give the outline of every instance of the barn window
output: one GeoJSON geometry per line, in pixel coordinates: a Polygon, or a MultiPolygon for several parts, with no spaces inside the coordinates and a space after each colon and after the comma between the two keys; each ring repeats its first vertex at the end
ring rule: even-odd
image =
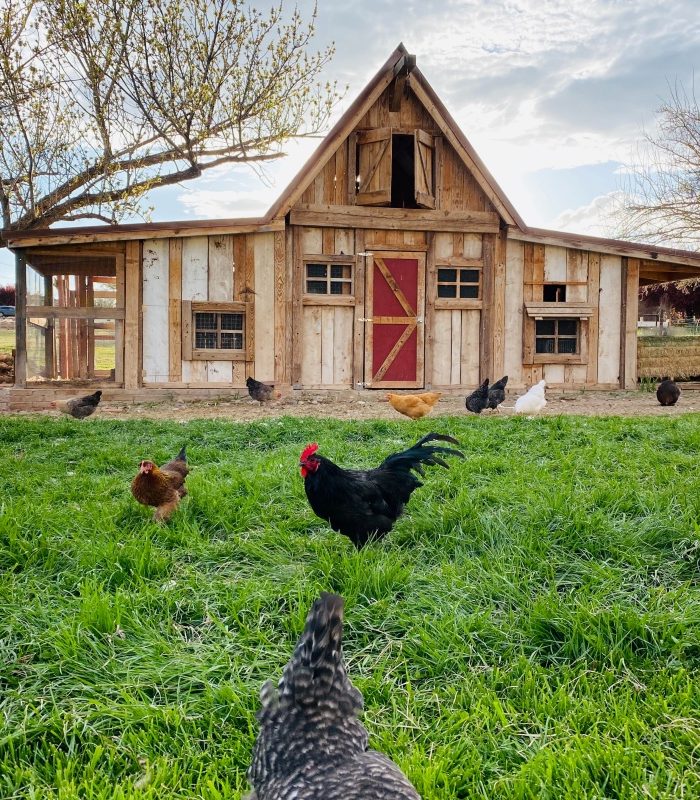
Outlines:
{"type": "Polygon", "coordinates": [[[305,263],[305,293],[309,295],[349,296],[353,294],[352,279],[352,265],[351,261],[335,263],[331,261],[314,260],[305,263]]]}
{"type": "Polygon", "coordinates": [[[183,356],[184,360],[244,360],[246,349],[246,304],[242,302],[198,302],[182,301],[183,356]]]}
{"type": "Polygon", "coordinates": [[[398,208],[435,208],[434,185],[434,137],[422,130],[407,132],[397,131],[390,128],[374,129],[357,133],[356,168],[356,194],[355,201],[358,205],[377,206],[388,206],[398,208]]]}
{"type": "Polygon", "coordinates": [[[473,267],[437,267],[437,298],[470,299],[479,299],[480,295],[481,275],[481,269],[473,267]]]}
{"type": "Polygon", "coordinates": [[[572,318],[564,318],[560,319],[541,319],[535,321],[535,353],[540,354],[551,354],[574,355],[579,353],[579,320],[572,318]]]}

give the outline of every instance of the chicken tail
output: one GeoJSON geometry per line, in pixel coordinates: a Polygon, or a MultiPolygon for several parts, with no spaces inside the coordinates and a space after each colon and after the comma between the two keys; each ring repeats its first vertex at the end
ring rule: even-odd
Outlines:
{"type": "Polygon", "coordinates": [[[408,472],[414,470],[422,476],[424,475],[422,465],[439,465],[449,469],[447,462],[440,455],[452,455],[462,458],[466,457],[461,451],[451,448],[440,446],[423,447],[427,443],[433,441],[442,441],[459,445],[459,441],[454,438],[446,435],[435,433],[430,433],[423,437],[412,447],[405,451],[391,455],[382,463],[381,468],[400,471],[404,470],[408,472]]]}
{"type": "Polygon", "coordinates": [[[186,450],[186,445],[181,448],[175,460],[180,461],[187,463],[186,450]]]}
{"type": "Polygon", "coordinates": [[[348,680],[343,663],[342,644],[344,601],[341,596],[323,592],[320,598],[315,601],[308,614],[304,630],[286,667],[279,685],[279,699],[281,703],[290,702],[295,705],[316,704],[320,698],[328,698],[332,693],[337,703],[342,703],[343,699],[351,701],[347,711],[351,713],[360,709],[362,705],[361,696],[348,680]]]}

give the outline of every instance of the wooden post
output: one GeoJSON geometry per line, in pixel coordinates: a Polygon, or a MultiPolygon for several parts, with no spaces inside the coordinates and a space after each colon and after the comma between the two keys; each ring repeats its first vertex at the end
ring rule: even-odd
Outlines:
{"type": "Polygon", "coordinates": [[[483,234],[482,253],[483,263],[482,282],[483,302],[481,314],[480,345],[480,381],[490,378],[496,380],[493,376],[494,372],[493,356],[494,334],[494,285],[496,254],[496,237],[492,234],[483,234]]]}
{"type": "MultiPolygon", "coordinates": [[[[48,317],[44,344],[45,354],[45,376],[50,379],[55,378],[55,365],[54,342],[55,320],[48,317]]],[[[53,306],[53,281],[52,276],[44,276],[44,305],[49,306],[53,306]]]]}
{"type": "Polygon", "coordinates": [[[126,247],[125,272],[125,340],[124,369],[124,388],[131,389],[139,387],[142,382],[140,363],[141,340],[140,335],[140,323],[141,309],[140,304],[141,284],[140,241],[128,241],[126,247]]]}
{"type": "Polygon", "coordinates": [[[14,369],[15,386],[26,387],[27,356],[26,347],[26,290],[27,285],[26,276],[26,258],[23,250],[19,250],[15,252],[16,292],[16,315],[15,319],[16,337],[14,369]]]}
{"type": "Polygon", "coordinates": [[[637,386],[637,322],[638,310],[639,258],[628,258],[626,268],[623,272],[625,280],[622,286],[622,292],[624,311],[622,318],[621,340],[624,344],[624,362],[621,357],[621,371],[623,378],[622,387],[627,390],[635,390],[637,386]]]}
{"type": "Polygon", "coordinates": [[[496,381],[504,374],[505,352],[505,306],[506,284],[506,260],[507,232],[504,228],[496,238],[494,266],[492,326],[493,334],[493,362],[492,381],[496,381]]]}
{"type": "Polygon", "coordinates": [[[169,296],[169,381],[177,383],[182,381],[182,318],[181,309],[182,287],[182,239],[172,238],[169,244],[169,282],[168,286],[169,296]]]}

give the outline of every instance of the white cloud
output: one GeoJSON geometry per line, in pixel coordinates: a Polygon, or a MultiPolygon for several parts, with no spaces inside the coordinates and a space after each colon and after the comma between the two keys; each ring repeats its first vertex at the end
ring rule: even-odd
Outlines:
{"type": "Polygon", "coordinates": [[[612,192],[594,198],[589,204],[573,209],[568,209],[560,213],[557,218],[553,220],[551,227],[555,230],[612,238],[616,236],[615,232],[616,224],[615,213],[620,208],[620,192],[612,192]]]}

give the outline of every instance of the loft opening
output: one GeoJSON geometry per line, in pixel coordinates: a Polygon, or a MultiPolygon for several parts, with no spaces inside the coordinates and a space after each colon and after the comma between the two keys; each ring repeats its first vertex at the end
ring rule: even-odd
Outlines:
{"type": "Polygon", "coordinates": [[[566,302],[566,290],[567,288],[565,284],[548,283],[543,285],[543,302],[566,302]]]}

